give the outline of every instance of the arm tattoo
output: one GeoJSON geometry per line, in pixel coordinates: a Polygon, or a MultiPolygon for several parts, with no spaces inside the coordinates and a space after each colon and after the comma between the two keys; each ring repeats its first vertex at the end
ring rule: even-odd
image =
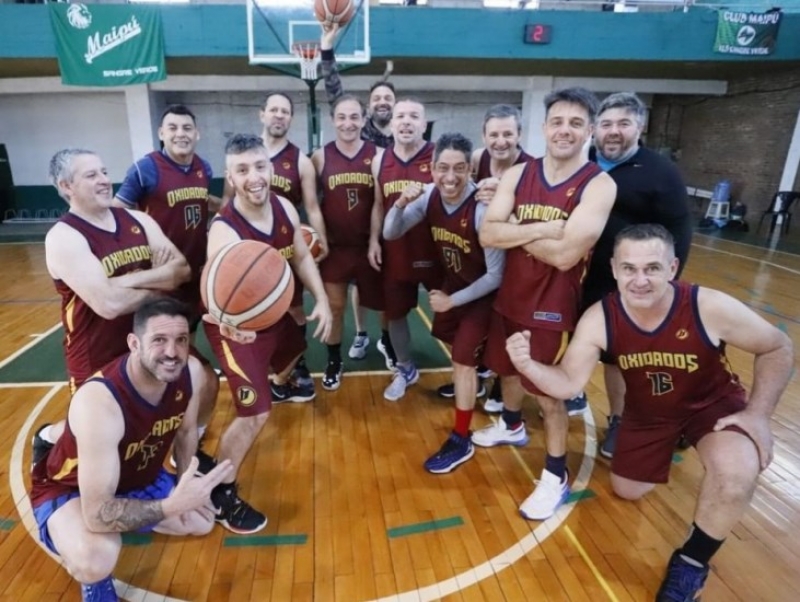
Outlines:
{"type": "Polygon", "coordinates": [[[153,500],[145,501],[133,499],[114,498],[103,503],[98,511],[96,518],[107,532],[126,532],[135,530],[148,525],[154,525],[165,518],[161,500],[153,500]]]}

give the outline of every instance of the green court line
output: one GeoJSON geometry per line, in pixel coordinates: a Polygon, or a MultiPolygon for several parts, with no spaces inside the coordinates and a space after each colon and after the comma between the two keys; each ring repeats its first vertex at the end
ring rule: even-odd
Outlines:
{"type": "Polygon", "coordinates": [[[598,495],[592,490],[587,488],[587,489],[577,491],[573,491],[568,497],[566,501],[567,504],[576,502],[595,497],[598,495]]]}
{"type": "Polygon", "coordinates": [[[223,542],[223,547],[269,546],[296,545],[302,545],[307,544],[308,536],[304,534],[298,534],[296,535],[283,535],[226,537],[223,542]]]}
{"type": "Polygon", "coordinates": [[[16,524],[16,521],[12,519],[0,519],[0,530],[7,531],[13,529],[16,524]]]}
{"type": "Polygon", "coordinates": [[[672,462],[675,464],[681,463],[683,461],[683,457],[679,454],[678,453],[674,453],[672,458],[672,462]]]}
{"type": "Polygon", "coordinates": [[[152,535],[143,533],[127,532],[122,534],[122,541],[123,545],[134,546],[149,545],[153,539],[152,535]]]}
{"type": "Polygon", "coordinates": [[[387,533],[390,538],[393,538],[416,534],[464,525],[464,520],[460,517],[456,517],[419,523],[388,529],[387,533]]]}

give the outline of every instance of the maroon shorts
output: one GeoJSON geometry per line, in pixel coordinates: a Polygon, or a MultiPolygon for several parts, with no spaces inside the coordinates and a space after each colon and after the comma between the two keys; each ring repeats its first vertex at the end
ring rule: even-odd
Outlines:
{"type": "Polygon", "coordinates": [[[514,333],[526,330],[531,331],[530,347],[531,357],[541,363],[551,365],[558,363],[566,350],[571,333],[563,331],[533,328],[516,323],[493,311],[491,318],[488,338],[484,355],[484,363],[499,376],[520,376],[523,388],[532,395],[545,395],[534,384],[518,372],[511,361],[506,350],[506,339],[514,333]]]}
{"type": "Polygon", "coordinates": [[[269,372],[281,372],[306,349],[306,343],[298,327],[290,315],[286,314],[273,326],[257,333],[255,342],[248,344],[240,344],[223,337],[219,332],[219,326],[203,322],[206,335],[223,372],[227,378],[238,416],[243,417],[255,416],[267,412],[271,409],[272,401],[269,372]]]}
{"type": "MultiPolygon", "coordinates": [[[[746,401],[743,392],[722,397],[699,410],[688,409],[683,415],[674,417],[648,417],[630,416],[630,412],[624,412],[620,425],[611,466],[612,473],[631,480],[650,483],[667,483],[676,443],[683,434],[694,447],[706,435],[712,432],[717,420],[740,411],[746,407],[746,401]]],[[[747,434],[739,427],[732,426],[725,429],[747,434]]]]}
{"type": "Polygon", "coordinates": [[[303,306],[303,297],[304,287],[302,282],[296,271],[295,272],[293,268],[294,289],[294,293],[292,299],[290,303],[290,307],[294,308],[303,306]]]}
{"type": "Polygon", "coordinates": [[[385,306],[384,312],[387,320],[398,320],[406,317],[408,313],[417,307],[418,303],[418,296],[420,283],[427,291],[441,288],[442,281],[438,278],[434,281],[419,280],[411,281],[398,280],[388,278],[384,273],[383,286],[385,306]]]}
{"type": "Polygon", "coordinates": [[[376,311],[383,311],[384,305],[383,283],[381,273],[373,269],[369,262],[366,248],[337,246],[331,246],[328,255],[319,265],[322,281],[328,283],[354,283],[359,293],[360,305],[376,311]]]}
{"type": "Polygon", "coordinates": [[[451,354],[453,361],[463,365],[475,367],[481,364],[488,334],[494,296],[490,295],[443,313],[435,313],[431,333],[436,338],[452,346],[451,354]]]}

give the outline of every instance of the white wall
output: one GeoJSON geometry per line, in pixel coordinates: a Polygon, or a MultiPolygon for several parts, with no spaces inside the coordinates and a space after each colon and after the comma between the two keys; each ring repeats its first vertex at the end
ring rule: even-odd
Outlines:
{"type": "Polygon", "coordinates": [[[124,93],[56,93],[52,94],[22,94],[0,95],[0,142],[6,144],[15,185],[40,185],[49,183],[47,177],[49,160],[55,152],[67,147],[82,147],[98,152],[105,162],[113,181],[120,182],[131,162],[131,154],[128,133],[124,93]]]}

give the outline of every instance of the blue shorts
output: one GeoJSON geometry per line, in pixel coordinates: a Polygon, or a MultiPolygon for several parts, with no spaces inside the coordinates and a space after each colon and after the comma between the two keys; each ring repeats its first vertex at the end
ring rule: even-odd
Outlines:
{"type": "MultiPolygon", "coordinates": [[[[33,509],[34,516],[38,526],[40,541],[55,554],[59,554],[49,534],[47,523],[52,514],[70,500],[81,495],[78,490],[62,495],[54,499],[46,501],[33,509]]],[[[145,500],[159,500],[167,498],[177,484],[176,476],[162,468],[153,483],[142,488],[134,490],[115,496],[119,498],[145,500]]],[[[139,528],[136,532],[145,533],[151,532],[157,523],[139,528]]]]}

